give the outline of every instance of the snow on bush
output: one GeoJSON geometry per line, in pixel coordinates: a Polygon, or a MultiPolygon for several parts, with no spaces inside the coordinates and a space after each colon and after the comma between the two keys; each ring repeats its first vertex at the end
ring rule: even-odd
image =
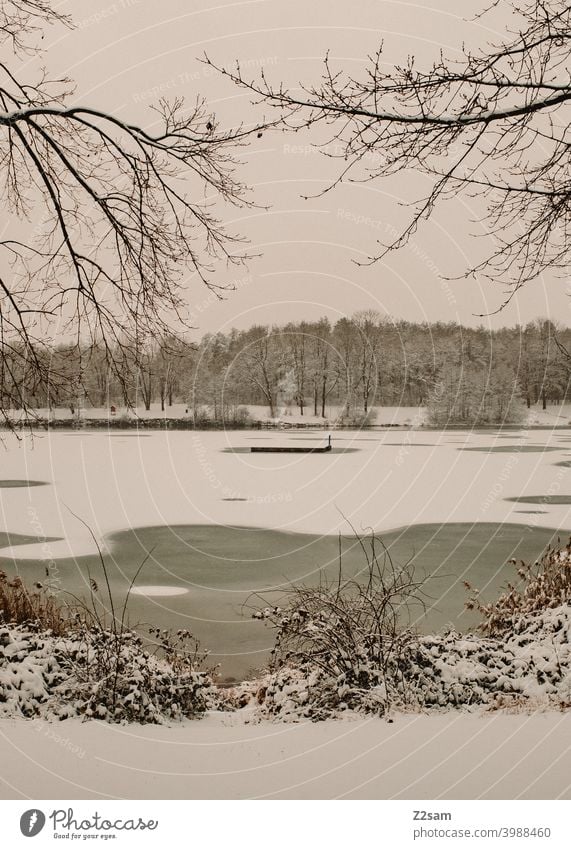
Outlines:
{"type": "Polygon", "coordinates": [[[39,633],[31,627],[14,627],[0,626],[0,716],[22,715],[28,717],[38,714],[48,700],[51,691],[56,689],[64,681],[66,674],[59,666],[53,652],[54,638],[49,634],[39,633]]]}
{"type": "Polygon", "coordinates": [[[514,622],[514,632],[502,640],[472,634],[462,635],[452,630],[440,635],[422,636],[409,640],[400,655],[382,671],[369,662],[356,662],[352,673],[323,668],[310,661],[295,665],[287,664],[267,675],[258,691],[259,715],[294,721],[305,718],[318,720],[336,716],[347,710],[385,715],[392,710],[447,710],[457,708],[499,707],[537,705],[564,708],[571,706],[571,606],[567,604],[541,613],[521,615],[514,622]]]}
{"type": "MultiPolygon", "coordinates": [[[[283,720],[324,719],[352,711],[385,715],[394,710],[443,710],[543,706],[563,709],[571,707],[571,546],[550,550],[534,565],[519,565],[520,586],[510,584],[495,603],[483,603],[474,589],[469,604],[484,616],[478,633],[459,634],[453,630],[423,637],[406,625],[409,605],[421,602],[423,581],[417,580],[412,563],[397,569],[375,535],[368,540],[357,537],[365,558],[365,567],[357,577],[345,578],[341,565],[336,580],[323,580],[317,587],[293,586],[281,606],[269,606],[253,614],[277,631],[270,672],[263,679],[226,691],[218,690],[204,667],[204,656],[187,630],[172,634],[153,628],[154,653],[139,634],[124,626],[124,616],[110,628],[93,619],[57,620],[60,630],[56,633],[40,621],[3,624],[0,616],[0,716],[94,717],[114,722],[159,722],[202,715],[208,709],[233,709],[247,705],[255,693],[257,707],[254,716],[283,720]]],[[[21,586],[11,588],[20,596],[21,586]]]]}
{"type": "Polygon", "coordinates": [[[440,710],[533,705],[567,708],[571,706],[571,546],[549,550],[533,565],[520,564],[518,571],[522,584],[519,588],[511,584],[495,603],[484,604],[474,589],[468,606],[478,609],[484,617],[478,633],[460,634],[453,630],[424,637],[401,625],[402,611],[421,591],[411,568],[395,570],[390,562],[378,563],[373,536],[371,543],[373,554],[363,548],[368,557],[368,580],[343,580],[313,588],[294,588],[283,608],[267,608],[253,615],[274,625],[277,635],[272,668],[257,690],[259,715],[289,720],[327,718],[348,710],[384,715],[393,710],[440,710]]]}
{"type": "Polygon", "coordinates": [[[511,582],[496,601],[487,603],[482,601],[479,591],[465,581],[465,585],[472,595],[466,606],[470,609],[476,610],[482,615],[481,631],[496,636],[509,633],[520,615],[540,611],[558,606],[571,599],[571,538],[565,547],[556,547],[548,546],[541,558],[532,564],[513,559],[509,562],[516,567],[520,582],[519,586],[511,582]]]}
{"type": "Polygon", "coordinates": [[[413,564],[395,567],[381,540],[373,534],[367,539],[355,534],[356,544],[360,546],[364,557],[364,567],[356,577],[347,577],[343,574],[341,551],[338,576],[334,580],[325,578],[316,586],[294,586],[286,595],[283,606],[264,608],[253,616],[271,623],[276,632],[275,646],[272,652],[272,673],[264,683],[264,710],[273,715],[285,715],[300,710],[303,715],[318,719],[327,717],[339,709],[369,709],[384,713],[393,702],[403,703],[402,694],[410,684],[401,676],[411,646],[417,643],[416,633],[405,624],[409,607],[422,602],[422,580],[416,578],[413,564]]]}
{"type": "Polygon", "coordinates": [[[358,428],[369,427],[374,424],[378,413],[378,409],[369,409],[366,413],[363,409],[348,408],[344,408],[335,421],[335,425],[345,427],[358,428]]]}
{"type": "Polygon", "coordinates": [[[179,654],[177,662],[156,656],[143,646],[142,637],[127,629],[118,636],[113,630],[83,627],[60,637],[31,624],[0,626],[0,716],[52,716],[62,719],[72,716],[92,717],[117,722],[161,723],[167,720],[198,717],[216,704],[217,691],[209,675],[196,669],[179,654]]]}

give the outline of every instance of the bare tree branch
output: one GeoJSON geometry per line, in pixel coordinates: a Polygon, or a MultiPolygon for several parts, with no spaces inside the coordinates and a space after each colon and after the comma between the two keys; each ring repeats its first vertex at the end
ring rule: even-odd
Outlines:
{"type": "MultiPolygon", "coordinates": [[[[0,289],[0,335],[3,353],[10,354],[13,376],[36,367],[38,380],[50,380],[48,362],[41,355],[47,328],[80,347],[85,338],[95,340],[110,355],[109,368],[118,375],[122,351],[138,351],[144,339],[167,337],[174,323],[186,324],[188,277],[196,279],[215,292],[220,288],[213,275],[217,262],[242,263],[247,258],[242,237],[226,229],[221,219],[222,205],[251,206],[246,188],[235,176],[236,152],[259,127],[222,129],[201,98],[188,106],[181,98],[156,104],[149,127],[131,123],[88,105],[67,106],[74,85],[68,79],[50,79],[45,72],[32,81],[25,80],[4,61],[0,63],[0,195],[6,209],[23,224],[0,243],[0,258],[5,258],[0,289]],[[42,209],[41,221],[32,228],[36,209],[42,209]],[[16,351],[21,358],[17,368],[13,361],[16,351]]],[[[14,53],[38,50],[37,40],[47,24],[72,25],[46,0],[0,1],[0,37],[14,53]]],[[[21,407],[27,404],[24,391],[7,401],[21,407]]]]}
{"type": "Polygon", "coordinates": [[[257,80],[246,77],[238,64],[233,69],[218,67],[206,57],[205,61],[254,96],[254,101],[277,110],[282,130],[295,132],[322,124],[328,133],[327,141],[318,145],[325,155],[342,160],[341,172],[322,191],[327,192],[343,180],[380,180],[411,169],[431,178],[430,194],[414,203],[410,220],[396,238],[370,255],[373,262],[406,244],[421,222],[431,216],[437,204],[463,191],[484,200],[488,230],[495,235],[497,248],[479,264],[466,270],[467,275],[477,273],[508,284],[508,297],[547,268],[566,274],[571,256],[571,177],[570,138],[571,67],[568,59],[571,42],[571,7],[562,0],[529,0],[523,5],[509,8],[515,22],[500,44],[489,44],[474,52],[463,48],[460,60],[440,54],[428,69],[418,68],[414,57],[386,72],[382,46],[371,56],[361,77],[336,70],[326,55],[321,82],[291,90],[282,83],[272,84],[263,72],[257,80]]]}

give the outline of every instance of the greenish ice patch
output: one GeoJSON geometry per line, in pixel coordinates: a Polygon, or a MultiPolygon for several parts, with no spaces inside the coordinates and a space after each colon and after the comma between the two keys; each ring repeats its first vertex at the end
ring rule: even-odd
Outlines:
{"type": "Polygon", "coordinates": [[[49,485],[49,482],[43,481],[30,480],[22,479],[4,479],[0,481],[0,488],[11,488],[32,487],[49,485]]]}
{"type": "Polygon", "coordinates": [[[559,447],[539,445],[502,445],[495,446],[475,446],[458,449],[464,451],[488,453],[543,453],[564,450],[559,447]]]}
{"type": "MultiPolygon", "coordinates": [[[[55,542],[60,540],[60,537],[40,537],[36,536],[5,532],[0,532],[0,549],[14,546],[35,544],[47,542],[55,542]]],[[[3,561],[7,558],[0,552],[0,561],[3,561]]]]}
{"type": "Polygon", "coordinates": [[[531,495],[529,496],[519,496],[506,498],[505,501],[510,502],[529,504],[565,505],[571,505],[571,495],[531,495]]]}

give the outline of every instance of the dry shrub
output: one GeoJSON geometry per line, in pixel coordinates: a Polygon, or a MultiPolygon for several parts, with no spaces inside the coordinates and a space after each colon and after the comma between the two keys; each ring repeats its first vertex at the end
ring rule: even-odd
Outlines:
{"type": "Polygon", "coordinates": [[[363,707],[373,689],[378,697],[371,701],[371,709],[384,714],[394,698],[402,704],[407,684],[403,677],[404,659],[417,639],[416,632],[408,625],[410,605],[423,603],[423,580],[416,577],[412,562],[396,567],[381,540],[373,532],[367,539],[355,534],[364,556],[364,569],[357,577],[344,577],[340,545],[339,576],[334,580],[322,577],[317,586],[297,585],[288,590],[279,606],[269,606],[254,613],[254,617],[270,622],[277,632],[270,669],[270,678],[265,699],[269,712],[281,712],[284,692],[306,704],[306,715],[317,719],[340,707],[363,707]]]}
{"type": "Polygon", "coordinates": [[[571,602],[571,537],[568,544],[562,548],[559,538],[556,547],[548,546],[541,558],[532,563],[513,559],[509,561],[516,568],[520,583],[508,582],[505,589],[495,602],[483,602],[478,591],[468,582],[464,582],[471,596],[466,605],[467,609],[476,611],[484,617],[478,627],[481,632],[494,636],[501,636],[513,630],[514,621],[519,617],[547,610],[571,602]]]}
{"type": "Polygon", "coordinates": [[[37,583],[33,589],[27,588],[20,577],[9,578],[4,571],[0,571],[0,622],[18,625],[31,623],[35,623],[44,630],[48,630],[58,635],[64,634],[68,630],[70,609],[63,605],[48,589],[37,583]]]}

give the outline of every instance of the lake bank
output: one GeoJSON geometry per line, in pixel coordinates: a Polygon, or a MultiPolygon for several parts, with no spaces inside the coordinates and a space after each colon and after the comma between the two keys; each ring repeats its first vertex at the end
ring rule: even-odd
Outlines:
{"type": "MultiPolygon", "coordinates": [[[[22,411],[9,411],[7,420],[0,423],[0,429],[9,429],[12,425],[19,429],[38,430],[92,429],[127,430],[140,428],[147,430],[202,430],[206,431],[229,430],[337,430],[342,431],[358,429],[366,431],[378,428],[395,428],[404,430],[425,429],[435,431],[443,428],[428,425],[426,407],[386,406],[372,408],[370,420],[352,424],[341,420],[342,407],[329,406],[325,417],[315,416],[308,407],[303,416],[294,407],[280,408],[277,417],[272,417],[267,407],[252,405],[241,407],[248,415],[233,416],[227,423],[217,422],[203,415],[195,421],[192,413],[184,403],[176,403],[164,409],[153,403],[148,411],[142,406],[130,408],[117,406],[112,413],[110,407],[82,407],[72,413],[69,408],[37,409],[32,416],[22,411]]],[[[475,430],[552,428],[571,427],[571,404],[551,405],[544,411],[539,404],[531,407],[524,422],[520,425],[491,424],[478,426],[475,430]]],[[[449,425],[446,430],[470,430],[468,425],[449,425]]]]}

